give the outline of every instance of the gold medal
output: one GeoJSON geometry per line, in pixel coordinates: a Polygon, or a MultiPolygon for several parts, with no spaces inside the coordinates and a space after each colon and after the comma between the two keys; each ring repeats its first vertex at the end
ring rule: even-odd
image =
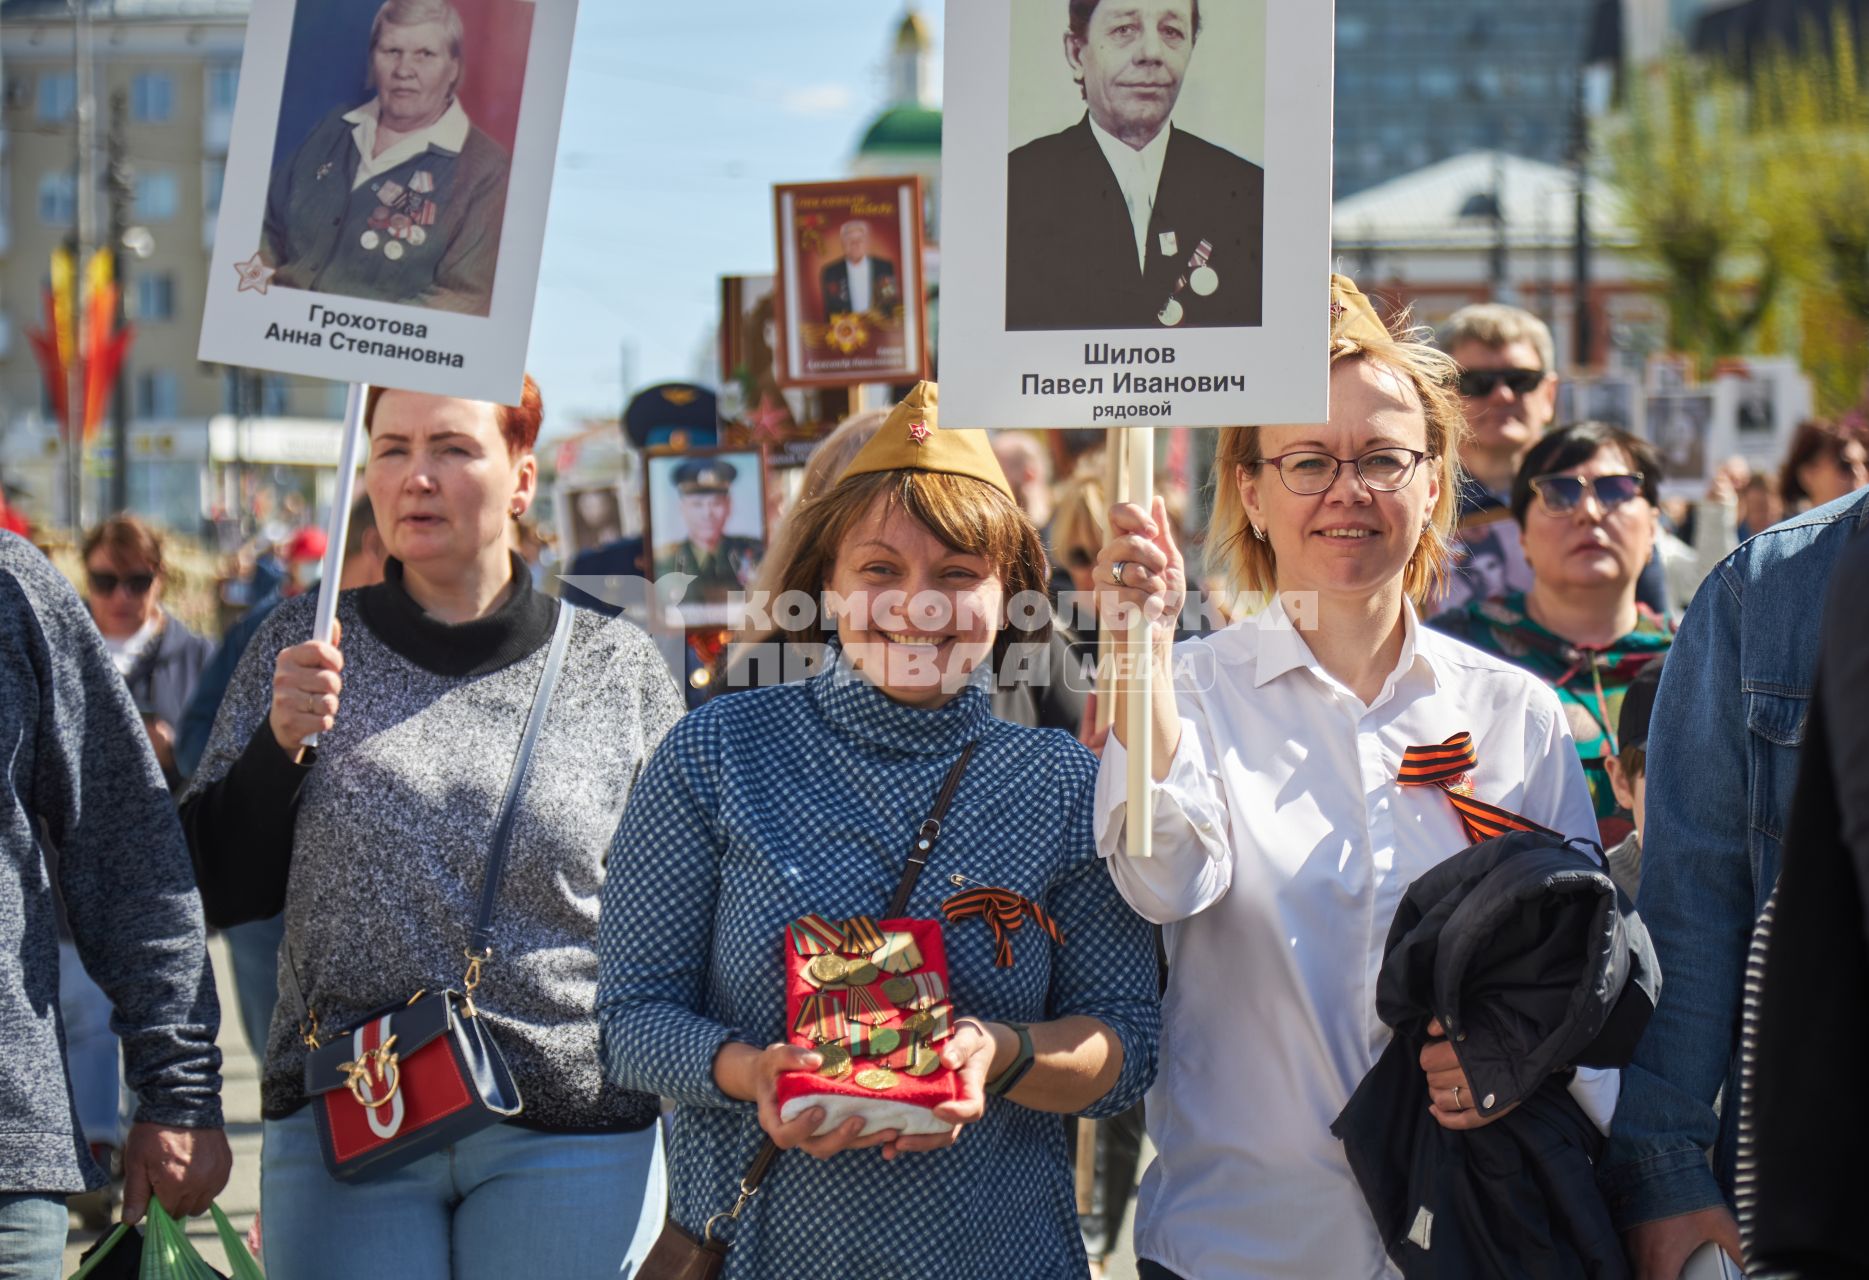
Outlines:
{"type": "Polygon", "coordinates": [[[940,1068],[942,1064],[938,1055],[931,1047],[918,1043],[913,1047],[909,1064],[905,1068],[906,1074],[918,1078],[930,1075],[940,1068]]]}
{"type": "Polygon", "coordinates": [[[842,957],[834,954],[824,954],[814,958],[808,969],[809,976],[822,984],[841,984],[849,970],[849,962],[842,957]]]}
{"type": "Polygon", "coordinates": [[[875,1091],[884,1091],[894,1088],[898,1082],[898,1077],[895,1072],[886,1068],[872,1067],[856,1073],[855,1082],[862,1087],[875,1091]]]}
{"type": "Polygon", "coordinates": [[[841,1079],[850,1073],[852,1062],[849,1052],[842,1044],[831,1043],[819,1046],[817,1052],[822,1056],[822,1062],[817,1072],[821,1076],[832,1079],[841,1079]]]}
{"type": "Polygon", "coordinates": [[[877,1028],[869,1035],[866,1050],[868,1056],[882,1057],[894,1051],[900,1046],[901,1036],[897,1031],[887,1028],[877,1028]]]}
{"type": "Polygon", "coordinates": [[[876,981],[879,974],[875,965],[867,960],[859,959],[846,962],[848,966],[843,979],[849,986],[866,986],[876,981]]]}
{"type": "Polygon", "coordinates": [[[882,993],[893,1003],[899,1005],[907,1003],[914,998],[916,991],[914,983],[908,977],[892,977],[882,982],[882,993]]]}
{"type": "Polygon", "coordinates": [[[926,1037],[933,1030],[934,1020],[931,1014],[924,1010],[912,1014],[905,1018],[901,1025],[902,1032],[913,1037],[926,1037]]]}

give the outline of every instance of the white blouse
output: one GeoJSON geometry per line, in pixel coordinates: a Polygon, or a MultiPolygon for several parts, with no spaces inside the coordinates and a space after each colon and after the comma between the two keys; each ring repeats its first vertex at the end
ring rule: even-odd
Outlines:
{"type": "MultiPolygon", "coordinates": [[[[1573,741],[1554,693],[1528,673],[1420,625],[1408,608],[1401,659],[1371,705],[1326,673],[1277,603],[1256,617],[1176,648],[1181,737],[1167,778],[1154,789],[1153,858],[1132,860],[1124,851],[1127,754],[1112,735],[1103,755],[1097,792],[1097,839],[1121,894],[1141,915],[1164,925],[1169,967],[1158,1080],[1147,1098],[1147,1127],[1158,1154],[1141,1182],[1136,1235],[1138,1253],[1191,1280],[1238,1276],[1349,1280],[1394,1274],[1331,1124],[1391,1038],[1376,1013],[1375,988],[1389,925],[1410,881],[1470,843],[1454,808],[1440,789],[1397,784],[1404,749],[1471,731],[1480,763],[1471,777],[1475,795],[1568,835],[1596,837],[1597,822],[1573,741]]],[[[1619,1076],[1581,1073],[1573,1090],[1599,1124],[1606,1126],[1619,1076]]]]}

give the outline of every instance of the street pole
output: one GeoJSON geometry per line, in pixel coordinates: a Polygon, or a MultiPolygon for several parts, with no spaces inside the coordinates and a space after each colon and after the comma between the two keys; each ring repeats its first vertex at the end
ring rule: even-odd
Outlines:
{"type": "Polygon", "coordinates": [[[1574,137],[1576,179],[1574,249],[1573,257],[1574,365],[1579,369],[1593,366],[1594,335],[1591,308],[1591,244],[1589,220],[1589,114],[1585,88],[1586,72],[1580,68],[1575,106],[1574,137]]]}
{"type": "MultiPolygon", "coordinates": [[[[133,187],[127,159],[128,93],[121,87],[111,93],[110,125],[107,135],[107,170],[109,185],[109,247],[117,296],[113,324],[119,333],[125,325],[128,287],[124,242],[133,187]]],[[[112,448],[114,464],[112,473],[110,507],[113,512],[123,512],[130,506],[128,478],[130,463],[129,440],[128,360],[119,363],[113,390],[112,421],[112,448]]]]}
{"type": "Polygon", "coordinates": [[[70,322],[74,341],[67,376],[68,389],[67,494],[69,524],[75,535],[81,535],[84,527],[83,496],[85,393],[85,311],[88,256],[95,237],[94,186],[92,132],[95,111],[90,14],[90,0],[67,0],[74,12],[76,228],[70,322]]]}

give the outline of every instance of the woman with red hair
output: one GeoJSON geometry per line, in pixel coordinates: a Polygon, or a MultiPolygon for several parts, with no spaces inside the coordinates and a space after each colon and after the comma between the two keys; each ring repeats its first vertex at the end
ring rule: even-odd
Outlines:
{"type": "Polygon", "coordinates": [[[272,1280],[322,1280],[345,1256],[390,1274],[448,1280],[629,1274],[662,1222],[664,1197],[656,1099],[606,1082],[599,1067],[594,945],[604,856],[634,776],[683,707],[673,681],[649,638],[630,622],[574,611],[537,591],[511,547],[511,528],[536,497],[540,393],[529,377],[516,407],[396,391],[373,392],[365,414],[370,443],[364,479],[388,557],[382,584],[341,594],[333,644],[311,641],[313,598],[287,600],[267,621],[238,666],[183,811],[208,917],[219,926],[286,913],[280,992],[266,1051],[262,1177],[265,1265],[272,1280]],[[522,735],[549,656],[562,646],[562,666],[517,797],[492,923],[491,956],[471,1004],[506,1060],[522,1102],[520,1113],[379,1176],[341,1183],[326,1172],[306,1086],[307,1034],[326,1038],[414,995],[463,985],[464,958],[522,735]]]}

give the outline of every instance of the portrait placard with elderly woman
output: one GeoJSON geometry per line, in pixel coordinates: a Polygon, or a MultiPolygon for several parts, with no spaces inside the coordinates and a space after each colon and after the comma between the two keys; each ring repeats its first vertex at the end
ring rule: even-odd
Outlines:
{"type": "MultiPolygon", "coordinates": [[[[476,43],[467,23],[487,7],[468,0],[384,0],[375,11],[354,85],[292,149],[285,143],[292,112],[282,112],[280,142],[266,208],[262,254],[279,286],[478,315],[490,310],[509,181],[511,129],[504,145],[471,116],[462,96],[464,86],[489,68],[474,68],[474,50],[488,48],[484,31],[476,43]]],[[[518,100],[520,83],[499,84],[497,75],[480,89],[479,97],[518,100]]],[[[343,54],[321,41],[316,53],[342,68],[343,54]]]]}

